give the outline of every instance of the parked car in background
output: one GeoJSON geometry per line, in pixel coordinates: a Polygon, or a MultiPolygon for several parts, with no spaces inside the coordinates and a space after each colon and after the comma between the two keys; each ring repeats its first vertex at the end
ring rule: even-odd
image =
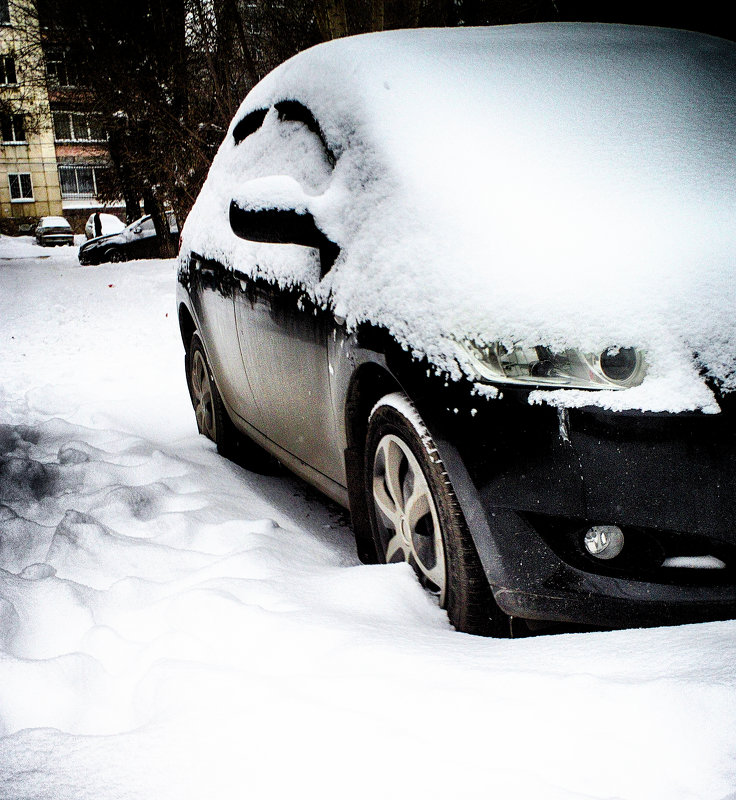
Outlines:
{"type": "Polygon", "coordinates": [[[35,230],[36,243],[42,246],[69,245],[74,244],[74,235],[70,224],[64,217],[54,216],[49,216],[41,218],[35,230]]]}
{"type": "Polygon", "coordinates": [[[238,110],[182,232],[177,297],[188,384],[199,430],[223,452],[256,464],[260,447],[351,511],[359,556],[366,562],[407,562],[459,631],[499,634],[549,621],[616,627],[736,617],[736,43],[692,32],[612,25],[541,24],[457,29],[394,31],[332,41],[302,52],[261,80],[238,110]]]}
{"type": "MultiPolygon", "coordinates": [[[[106,235],[120,233],[126,227],[124,222],[114,215],[106,213],[100,213],[99,216],[102,229],[100,235],[106,235]]],[[[95,213],[92,213],[85,224],[85,235],[87,239],[95,238],[95,226],[94,221],[95,213]]]]}
{"type": "MultiPolygon", "coordinates": [[[[120,262],[134,259],[151,258],[157,257],[159,253],[158,241],[153,220],[149,214],[126,226],[122,231],[93,238],[81,245],[78,256],[81,265],[92,265],[104,262],[120,262]]],[[[175,245],[178,240],[178,227],[173,212],[166,212],[169,225],[169,234],[175,245]]]]}

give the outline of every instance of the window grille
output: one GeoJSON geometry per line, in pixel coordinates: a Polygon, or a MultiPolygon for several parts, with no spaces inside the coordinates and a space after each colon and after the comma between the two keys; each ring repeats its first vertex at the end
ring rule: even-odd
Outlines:
{"type": "Polygon", "coordinates": [[[55,140],[59,142],[89,142],[106,141],[106,136],[99,115],[78,112],[54,111],[53,116],[55,140]]]}
{"type": "Polygon", "coordinates": [[[58,168],[62,198],[69,199],[93,199],[97,193],[97,183],[100,171],[105,167],[100,167],[77,165],[65,165],[58,168]]]}

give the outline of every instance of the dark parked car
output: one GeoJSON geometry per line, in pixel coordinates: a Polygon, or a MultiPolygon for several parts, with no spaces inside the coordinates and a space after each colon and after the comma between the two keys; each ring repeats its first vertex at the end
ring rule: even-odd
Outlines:
{"type": "Polygon", "coordinates": [[[736,219],[736,44],[696,33],[622,26],[544,24],[483,29],[403,31],[338,40],[301,53],[256,85],[235,117],[184,229],[179,259],[178,310],[189,388],[199,429],[225,454],[255,464],[265,451],[350,510],[359,554],[363,562],[408,562],[459,631],[500,635],[548,621],[614,627],[729,618],[736,615],[736,305],[733,286],[736,219]]]}
{"type": "Polygon", "coordinates": [[[74,235],[70,223],[63,217],[51,216],[41,218],[35,230],[36,243],[42,246],[71,245],[74,243],[74,235]]]}
{"type": "MultiPolygon", "coordinates": [[[[105,262],[120,262],[135,259],[155,258],[159,255],[158,241],[153,220],[149,214],[132,223],[119,232],[92,238],[80,246],[78,257],[81,265],[93,265],[105,262]]],[[[179,232],[175,217],[172,212],[168,212],[169,230],[172,241],[177,242],[179,232]]]]}

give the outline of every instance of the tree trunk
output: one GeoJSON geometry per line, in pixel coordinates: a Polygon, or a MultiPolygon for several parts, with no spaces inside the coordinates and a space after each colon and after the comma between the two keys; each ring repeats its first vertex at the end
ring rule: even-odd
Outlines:
{"type": "Polygon", "coordinates": [[[371,31],[375,32],[384,30],[384,4],[385,6],[384,0],[372,0],[371,9],[371,31]]]}
{"type": "Polygon", "coordinates": [[[318,0],[315,3],[315,15],[320,32],[325,40],[340,38],[348,35],[348,29],[347,18],[344,0],[318,0]]]}
{"type": "Polygon", "coordinates": [[[151,215],[157,235],[159,257],[167,258],[176,256],[176,249],[170,234],[168,220],[163,208],[153,192],[149,187],[144,190],[144,209],[146,213],[151,215]]]}

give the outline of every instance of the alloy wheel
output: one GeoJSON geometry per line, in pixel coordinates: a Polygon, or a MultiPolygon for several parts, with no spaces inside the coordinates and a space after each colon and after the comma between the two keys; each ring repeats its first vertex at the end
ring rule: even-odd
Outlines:
{"type": "Polygon", "coordinates": [[[423,586],[438,597],[440,605],[444,607],[446,588],[446,575],[444,545],[436,505],[426,478],[417,459],[407,443],[394,434],[385,434],[378,443],[374,459],[372,495],[383,539],[386,564],[405,560],[413,566],[423,586]]]}
{"type": "Polygon", "coordinates": [[[212,440],[216,442],[216,425],[214,411],[212,387],[208,370],[203,355],[199,349],[195,349],[192,357],[191,376],[192,401],[194,407],[198,430],[212,440]]]}

